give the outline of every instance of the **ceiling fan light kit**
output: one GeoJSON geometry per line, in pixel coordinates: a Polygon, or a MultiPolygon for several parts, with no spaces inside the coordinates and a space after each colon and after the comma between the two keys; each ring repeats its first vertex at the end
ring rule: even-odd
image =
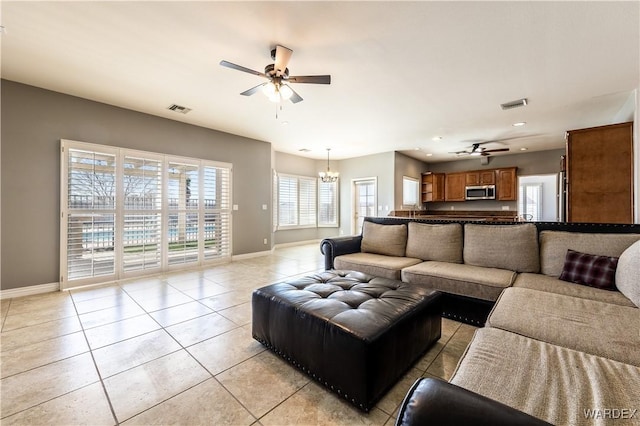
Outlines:
{"type": "Polygon", "coordinates": [[[222,60],[219,65],[265,78],[269,81],[240,93],[246,97],[252,95],[261,88],[264,94],[273,102],[278,103],[285,100],[288,100],[295,104],[304,99],[290,87],[288,83],[331,84],[331,75],[299,76],[290,76],[287,66],[293,52],[292,50],[278,44],[271,52],[271,57],[275,62],[266,66],[263,73],[248,68],[223,60],[222,60]]]}

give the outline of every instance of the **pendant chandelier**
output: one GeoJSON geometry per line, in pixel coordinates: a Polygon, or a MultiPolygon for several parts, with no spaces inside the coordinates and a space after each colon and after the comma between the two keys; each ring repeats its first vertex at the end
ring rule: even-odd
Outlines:
{"type": "Polygon", "coordinates": [[[329,160],[329,156],[330,148],[327,148],[327,168],[326,172],[319,172],[319,176],[322,182],[327,183],[335,182],[338,180],[339,174],[338,172],[332,172],[330,169],[329,160]]]}

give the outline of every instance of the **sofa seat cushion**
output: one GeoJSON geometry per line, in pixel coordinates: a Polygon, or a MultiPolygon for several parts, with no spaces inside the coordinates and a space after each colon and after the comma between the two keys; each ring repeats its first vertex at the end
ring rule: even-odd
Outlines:
{"type": "Polygon", "coordinates": [[[624,306],[635,306],[632,302],[620,292],[616,291],[603,290],[597,288],[584,286],[559,280],[558,278],[540,274],[522,273],[524,274],[518,274],[512,287],[519,288],[527,288],[552,293],[599,301],[624,306]]]}
{"type": "Polygon", "coordinates": [[[543,274],[555,277],[559,277],[562,271],[566,254],[569,249],[579,252],[602,256],[618,257],[630,246],[636,241],[640,240],[640,234],[600,234],[558,231],[550,231],[546,230],[541,232],[539,236],[540,242],[540,255],[541,271],[543,274]]]}
{"type": "Polygon", "coordinates": [[[497,300],[501,292],[512,284],[516,276],[516,272],[494,268],[489,268],[463,264],[455,264],[446,262],[428,261],[407,267],[402,270],[402,281],[422,286],[429,289],[491,301],[497,300]]]}
{"type": "Polygon", "coordinates": [[[624,409],[637,409],[640,405],[640,368],[635,366],[540,341],[495,328],[484,328],[477,331],[450,381],[454,384],[498,401],[553,424],[564,425],[602,425],[612,420],[601,418],[597,420],[586,419],[585,410],[624,409]]]}
{"type": "Polygon", "coordinates": [[[353,253],[335,257],[334,268],[340,270],[352,270],[375,276],[389,279],[400,280],[401,276],[401,270],[406,267],[414,265],[421,262],[421,260],[413,258],[389,256],[370,253],[353,253]]]}
{"type": "Polygon", "coordinates": [[[637,325],[640,324],[640,309],[633,307],[627,307],[563,295],[522,288],[509,288],[502,293],[487,320],[487,326],[509,331],[538,340],[615,360],[640,367],[640,336],[637,325]]]}

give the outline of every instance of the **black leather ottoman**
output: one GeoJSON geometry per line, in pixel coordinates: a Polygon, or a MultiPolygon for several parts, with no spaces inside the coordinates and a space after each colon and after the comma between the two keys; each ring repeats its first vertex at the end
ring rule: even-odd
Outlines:
{"type": "Polygon", "coordinates": [[[282,357],[362,410],[368,411],[407,370],[441,335],[441,306],[439,293],[393,280],[375,277],[357,272],[341,271],[326,271],[322,273],[264,287],[254,291],[252,297],[252,328],[253,337],[282,357]]]}

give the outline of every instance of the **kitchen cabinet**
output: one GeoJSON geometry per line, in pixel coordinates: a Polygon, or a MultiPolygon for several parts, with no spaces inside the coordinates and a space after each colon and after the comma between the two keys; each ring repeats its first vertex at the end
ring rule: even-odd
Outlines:
{"type": "Polygon", "coordinates": [[[445,179],[445,201],[465,201],[466,172],[459,172],[457,173],[447,173],[445,179]]]}
{"type": "Polygon", "coordinates": [[[567,222],[612,223],[633,223],[633,133],[632,122],[570,131],[566,135],[567,222]]]}
{"type": "Polygon", "coordinates": [[[477,171],[467,172],[465,178],[465,182],[467,186],[486,185],[492,185],[496,183],[496,174],[495,170],[483,170],[481,171],[477,171]]]}
{"type": "Polygon", "coordinates": [[[445,201],[445,173],[440,173],[427,172],[422,174],[421,198],[423,203],[428,202],[438,202],[445,201]]]}
{"type": "Polygon", "coordinates": [[[513,168],[496,169],[497,178],[496,191],[496,199],[500,201],[517,201],[517,177],[516,172],[517,168],[513,167],[513,168]]]}

